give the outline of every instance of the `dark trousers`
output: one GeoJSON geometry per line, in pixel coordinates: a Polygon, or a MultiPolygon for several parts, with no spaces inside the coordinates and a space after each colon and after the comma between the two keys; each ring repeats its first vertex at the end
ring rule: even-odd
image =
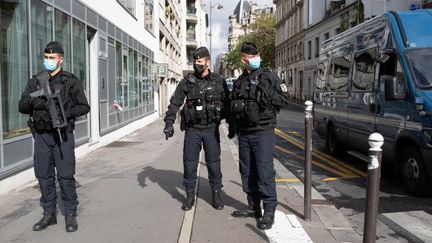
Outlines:
{"type": "Polygon", "coordinates": [[[205,155],[205,159],[207,167],[210,185],[212,190],[220,190],[222,187],[222,177],[220,161],[220,142],[219,127],[204,129],[188,128],[185,132],[183,154],[184,178],[183,183],[186,191],[192,191],[195,189],[197,178],[197,171],[199,160],[199,154],[201,150],[201,145],[203,144],[205,155]]]}
{"type": "Polygon", "coordinates": [[[239,140],[239,159],[240,171],[242,180],[243,190],[247,195],[249,205],[259,206],[262,200],[265,212],[274,213],[277,204],[277,200],[275,178],[276,173],[275,172],[273,161],[275,141],[275,136],[273,130],[269,131],[265,131],[249,134],[240,134],[238,138],[239,140]]]}
{"type": "Polygon", "coordinates": [[[77,197],[74,174],[75,174],[75,155],[74,150],[75,146],[74,135],[73,133],[66,133],[64,137],[64,142],[61,144],[58,143],[57,134],[53,133],[35,133],[34,136],[35,141],[34,146],[34,167],[35,175],[39,182],[41,193],[41,198],[40,200],[44,210],[44,214],[56,213],[56,205],[57,199],[55,183],[56,169],[57,173],[57,177],[61,190],[61,195],[65,210],[65,214],[69,214],[76,215],[76,209],[78,204],[77,197]]]}

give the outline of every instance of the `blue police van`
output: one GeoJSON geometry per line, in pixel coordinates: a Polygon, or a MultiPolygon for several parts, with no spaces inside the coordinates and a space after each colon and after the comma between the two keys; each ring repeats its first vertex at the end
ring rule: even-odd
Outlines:
{"type": "Polygon", "coordinates": [[[383,147],[383,161],[392,163],[394,168],[401,174],[402,180],[412,194],[422,196],[432,194],[432,10],[421,10],[409,12],[388,12],[369,20],[322,43],[320,53],[314,92],[314,128],[326,141],[327,147],[332,154],[347,149],[368,153],[368,136],[372,133],[377,132],[383,135],[385,141],[383,147]]]}

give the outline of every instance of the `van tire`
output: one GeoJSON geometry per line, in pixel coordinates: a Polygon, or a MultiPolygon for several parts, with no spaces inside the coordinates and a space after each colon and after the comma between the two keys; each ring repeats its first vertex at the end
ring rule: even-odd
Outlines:
{"type": "Polygon", "coordinates": [[[410,193],[415,196],[429,196],[432,192],[431,187],[432,185],[430,177],[427,172],[423,159],[419,151],[416,147],[411,146],[403,151],[401,165],[402,169],[401,174],[403,183],[407,188],[410,193]]]}
{"type": "Polygon", "coordinates": [[[331,154],[335,155],[340,154],[343,150],[342,146],[338,140],[337,139],[335,129],[333,125],[329,125],[331,126],[328,126],[326,137],[326,145],[327,149],[331,154]]]}

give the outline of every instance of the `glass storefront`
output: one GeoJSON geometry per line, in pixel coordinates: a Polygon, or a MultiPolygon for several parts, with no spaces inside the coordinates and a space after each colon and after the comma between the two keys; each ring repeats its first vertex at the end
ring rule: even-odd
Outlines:
{"type": "Polygon", "coordinates": [[[3,139],[7,139],[28,133],[27,122],[28,117],[18,113],[18,103],[22,92],[25,88],[29,75],[29,71],[28,32],[28,20],[27,1],[23,0],[18,1],[0,1],[0,10],[1,36],[0,41],[1,59],[0,71],[1,91],[2,103],[1,101],[2,120],[2,126],[3,130],[2,135],[3,139]]]}
{"type": "MultiPolygon", "coordinates": [[[[0,64],[0,94],[2,98],[0,113],[2,118],[0,128],[0,179],[27,165],[31,165],[32,153],[32,140],[27,124],[28,116],[18,113],[18,102],[29,78],[43,70],[43,50],[48,42],[55,40],[62,44],[65,52],[65,57],[63,69],[72,72],[80,79],[88,96],[89,92],[89,51],[90,45],[89,30],[96,26],[88,14],[95,12],[85,9],[80,12],[76,12],[77,16],[69,12],[64,12],[54,4],[48,4],[40,0],[15,0],[13,1],[0,1],[0,24],[1,28],[0,49],[1,53],[0,64]],[[87,18],[83,17],[87,12],[87,18]]],[[[106,27],[94,30],[109,38],[107,61],[107,107],[100,110],[99,119],[106,119],[107,129],[100,134],[104,134],[121,127],[132,121],[152,113],[154,108],[153,93],[153,78],[150,71],[153,64],[153,53],[140,43],[107,21],[109,29],[114,30],[110,34],[106,33],[106,27]],[[119,104],[124,110],[115,109],[113,104],[119,104]]],[[[89,140],[89,116],[83,116],[77,122],[76,131],[77,145],[89,140]]],[[[104,20],[100,15],[99,19],[104,20]]]]}

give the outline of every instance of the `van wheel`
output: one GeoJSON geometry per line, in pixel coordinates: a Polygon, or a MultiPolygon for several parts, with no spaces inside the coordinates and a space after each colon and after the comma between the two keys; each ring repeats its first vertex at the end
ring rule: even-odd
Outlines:
{"type": "Polygon", "coordinates": [[[326,138],[326,145],[329,152],[334,155],[339,154],[343,151],[342,147],[340,143],[337,139],[334,126],[332,125],[328,127],[326,138]]]}
{"type": "Polygon", "coordinates": [[[403,153],[402,158],[402,180],[404,184],[412,195],[419,196],[426,196],[432,194],[430,177],[428,174],[425,167],[423,159],[420,153],[417,148],[411,146],[406,149],[403,153]]]}

